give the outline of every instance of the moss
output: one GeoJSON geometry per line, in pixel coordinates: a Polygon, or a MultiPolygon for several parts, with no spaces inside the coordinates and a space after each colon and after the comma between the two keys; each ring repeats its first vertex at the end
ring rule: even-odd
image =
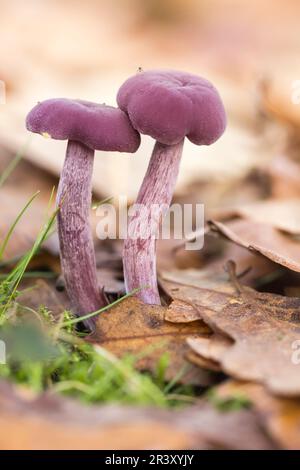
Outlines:
{"type": "Polygon", "coordinates": [[[229,396],[223,397],[218,395],[216,391],[212,389],[207,392],[206,396],[208,400],[218,411],[225,412],[232,412],[251,408],[252,404],[251,400],[247,396],[240,393],[236,393],[229,396]]]}

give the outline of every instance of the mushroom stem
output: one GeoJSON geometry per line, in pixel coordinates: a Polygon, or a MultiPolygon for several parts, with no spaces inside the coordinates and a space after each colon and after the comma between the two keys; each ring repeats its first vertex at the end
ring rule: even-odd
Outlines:
{"type": "Polygon", "coordinates": [[[130,292],[135,289],[141,288],[137,295],[141,300],[148,304],[161,304],[157,283],[156,264],[156,237],[159,232],[162,220],[169,208],[172,198],[178,174],[181,159],[184,139],[180,143],[173,145],[165,145],[158,142],[155,144],[148,168],[138,195],[136,203],[133,207],[134,213],[129,219],[127,238],[124,243],[123,258],[125,283],[126,291],[130,292]]]}
{"type": "MultiPolygon", "coordinates": [[[[76,315],[83,315],[97,310],[106,305],[105,297],[98,283],[94,248],[92,234],[89,219],[92,195],[92,176],[94,157],[94,151],[81,143],[69,140],[67,148],[66,156],[58,188],[57,204],[60,208],[58,215],[58,232],[59,236],[61,265],[66,287],[71,303],[72,309],[76,315]]],[[[91,319],[85,322],[89,327],[93,327],[95,321],[91,319]]]]}

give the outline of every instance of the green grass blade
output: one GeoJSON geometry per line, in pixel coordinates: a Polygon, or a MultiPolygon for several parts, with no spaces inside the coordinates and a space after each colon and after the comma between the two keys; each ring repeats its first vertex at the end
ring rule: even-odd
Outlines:
{"type": "Polygon", "coordinates": [[[106,204],[107,203],[111,203],[109,202],[113,201],[114,197],[113,196],[109,196],[111,197],[108,197],[98,202],[93,203],[92,205],[92,209],[95,210],[102,205],[106,204]]]}
{"type": "Polygon", "coordinates": [[[83,321],[91,318],[103,312],[108,310],[118,304],[125,300],[127,298],[135,294],[141,290],[141,288],[138,288],[129,293],[125,295],[108,305],[103,307],[100,309],[94,312],[92,312],[83,316],[70,320],[66,322],[62,323],[61,327],[63,328],[83,321]]]}
{"type": "MultiPolygon", "coordinates": [[[[57,276],[58,275],[53,272],[45,271],[31,271],[27,273],[24,273],[23,277],[26,278],[31,279],[40,278],[51,279],[55,279],[57,276]]],[[[5,279],[6,279],[7,275],[5,274],[0,274],[0,280],[5,279]]]]}
{"type": "Polygon", "coordinates": [[[0,246],[0,261],[2,258],[5,250],[14,230],[16,226],[26,211],[40,192],[41,191],[37,191],[29,200],[24,207],[20,212],[11,226],[3,242],[0,246]]]}
{"type": "Polygon", "coordinates": [[[59,209],[58,207],[52,214],[41,230],[32,248],[21,260],[13,271],[9,274],[5,280],[11,283],[11,292],[9,298],[3,308],[5,312],[13,298],[27,268],[30,262],[34,255],[35,255],[46,238],[48,233],[51,229],[59,209]]]}

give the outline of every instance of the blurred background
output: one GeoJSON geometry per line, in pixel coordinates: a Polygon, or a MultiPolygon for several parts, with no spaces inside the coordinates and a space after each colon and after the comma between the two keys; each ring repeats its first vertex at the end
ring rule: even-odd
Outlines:
{"type": "MultiPolygon", "coordinates": [[[[80,98],[114,105],[118,88],[127,77],[135,73],[138,69],[165,68],[180,69],[204,76],[213,82],[221,93],[229,116],[229,126],[224,136],[214,146],[200,148],[186,142],[182,167],[177,190],[185,192],[197,181],[214,180],[229,182],[270,161],[281,153],[286,143],[285,134],[295,130],[300,122],[300,106],[292,102],[292,84],[300,78],[300,39],[299,35],[300,3],[296,0],[254,0],[250,2],[239,0],[89,0],[85,2],[73,0],[0,0],[0,78],[6,86],[6,103],[0,105],[0,145],[13,154],[29,139],[24,124],[26,114],[38,101],[55,97],[80,98]]],[[[153,145],[152,139],[144,137],[137,155],[98,153],[95,166],[94,185],[97,194],[106,196],[124,194],[134,198],[142,179],[153,145]]],[[[30,140],[25,157],[55,175],[59,174],[64,157],[65,143],[47,140],[35,135],[30,140]]]]}

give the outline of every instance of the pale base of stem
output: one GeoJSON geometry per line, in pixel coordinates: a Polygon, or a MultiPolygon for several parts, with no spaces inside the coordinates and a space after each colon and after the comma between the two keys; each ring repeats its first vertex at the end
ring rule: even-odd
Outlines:
{"type": "Polygon", "coordinates": [[[140,237],[134,239],[130,234],[137,234],[146,233],[151,223],[152,233],[158,234],[162,219],[165,214],[164,209],[169,208],[172,198],[179,170],[183,147],[183,141],[175,145],[163,145],[156,141],[147,171],[145,176],[135,204],[142,204],[146,210],[138,211],[135,215],[130,218],[128,226],[128,236],[124,243],[123,258],[125,285],[127,293],[131,292],[132,290],[141,288],[141,292],[137,293],[137,297],[148,304],[155,304],[160,305],[161,303],[157,282],[156,263],[156,240],[152,237],[144,239],[140,237]],[[154,217],[150,220],[151,212],[154,217]],[[153,209],[157,204],[157,209],[153,209]]]}

